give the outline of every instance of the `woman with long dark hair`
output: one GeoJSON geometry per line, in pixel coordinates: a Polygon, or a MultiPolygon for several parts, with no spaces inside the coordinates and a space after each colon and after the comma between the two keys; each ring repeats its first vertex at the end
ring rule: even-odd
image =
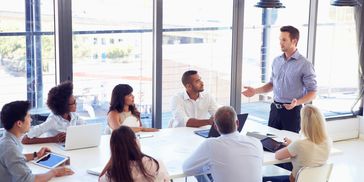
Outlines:
{"type": "Polygon", "coordinates": [[[122,125],[131,127],[134,132],[144,131],[151,132],[158,131],[158,129],[152,128],[146,128],[142,127],[142,124],[140,118],[140,113],[135,106],[134,101],[133,89],[130,85],[126,84],[119,84],[114,87],[112,93],[111,100],[109,109],[107,117],[108,125],[111,130],[114,130],[118,128],[122,125]]]}
{"type": "Polygon", "coordinates": [[[139,142],[131,128],[126,126],[121,126],[112,132],[110,140],[110,145],[111,155],[110,159],[101,173],[99,179],[100,182],[162,182],[169,181],[169,177],[165,167],[164,167],[163,163],[149,156],[142,153],[140,149],[139,142]]]}

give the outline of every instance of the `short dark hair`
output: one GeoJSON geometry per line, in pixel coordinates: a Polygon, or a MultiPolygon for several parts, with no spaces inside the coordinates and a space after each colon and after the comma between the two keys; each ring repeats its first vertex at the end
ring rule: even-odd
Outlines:
{"type": "Polygon", "coordinates": [[[293,39],[297,39],[297,43],[298,43],[299,37],[299,30],[296,28],[292,26],[284,26],[280,28],[280,31],[283,32],[288,32],[290,34],[290,38],[293,39]]]}
{"type": "Polygon", "coordinates": [[[66,82],[63,82],[57,86],[54,87],[48,92],[47,105],[52,112],[56,115],[62,115],[70,112],[69,101],[69,100],[73,93],[73,86],[72,82],[68,81],[64,81],[66,82]]]}
{"type": "Polygon", "coordinates": [[[28,111],[30,110],[31,106],[29,102],[27,101],[14,101],[4,105],[1,111],[1,121],[4,127],[7,131],[13,128],[15,122],[20,120],[24,122],[28,111]]]}
{"type": "Polygon", "coordinates": [[[181,79],[181,80],[184,86],[186,86],[191,81],[190,76],[194,75],[198,73],[196,70],[189,70],[185,72],[184,73],[181,79]]]}
{"type": "Polygon", "coordinates": [[[229,106],[222,106],[216,111],[215,116],[215,124],[217,125],[218,129],[221,134],[228,134],[233,132],[237,130],[236,123],[236,113],[233,107],[229,106]]]}

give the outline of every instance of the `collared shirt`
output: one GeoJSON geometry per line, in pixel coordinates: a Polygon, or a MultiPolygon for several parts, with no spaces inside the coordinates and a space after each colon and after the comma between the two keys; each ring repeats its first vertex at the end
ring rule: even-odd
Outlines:
{"type": "Polygon", "coordinates": [[[29,138],[39,137],[46,132],[47,136],[47,137],[54,136],[61,132],[66,132],[67,127],[70,126],[81,125],[86,123],[75,113],[71,112],[70,114],[71,118],[71,120],[69,121],[65,119],[58,115],[54,115],[53,113],[48,116],[47,120],[39,125],[33,126],[27,134],[29,138]]]}
{"type": "Polygon", "coordinates": [[[285,55],[283,54],[274,59],[272,66],[272,73],[270,81],[273,85],[274,100],[281,103],[290,103],[294,98],[298,99],[302,97],[310,91],[316,91],[317,87],[316,77],[314,69],[312,64],[304,57],[297,50],[291,57],[289,60],[285,60],[285,55]]]}
{"type": "Polygon", "coordinates": [[[33,182],[35,179],[35,175],[33,175],[26,163],[27,162],[25,157],[22,153],[23,147],[19,140],[16,136],[11,133],[6,131],[3,137],[0,141],[0,175],[1,181],[12,182],[33,182]]]}
{"type": "Polygon", "coordinates": [[[261,142],[258,139],[243,135],[240,135],[236,130],[236,132],[224,135],[217,138],[209,138],[204,141],[183,164],[183,170],[186,175],[196,175],[210,173],[216,182],[262,182],[262,174],[261,172],[263,160],[263,150],[261,142]]]}
{"type": "Polygon", "coordinates": [[[172,115],[172,119],[171,123],[172,127],[182,127],[186,126],[187,122],[190,118],[201,119],[208,119],[215,114],[216,109],[217,111],[217,106],[215,101],[214,100],[209,94],[205,93],[199,93],[199,98],[197,98],[197,100],[190,99],[190,98],[185,90],[184,92],[179,93],[172,98],[171,105],[172,115]]]}

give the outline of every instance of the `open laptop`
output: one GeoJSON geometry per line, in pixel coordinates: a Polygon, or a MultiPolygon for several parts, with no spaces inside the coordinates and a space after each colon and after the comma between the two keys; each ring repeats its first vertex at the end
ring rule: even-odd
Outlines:
{"type": "Polygon", "coordinates": [[[67,150],[71,150],[85,148],[94,147],[98,146],[100,142],[101,136],[102,125],[99,123],[97,124],[90,124],[71,126],[67,127],[66,135],[66,139],[65,143],[60,144],[62,149],[67,150]]]}
{"type": "MultiPolygon", "coordinates": [[[[194,133],[198,135],[206,138],[215,137],[219,137],[220,135],[219,133],[213,125],[211,125],[210,129],[200,130],[194,131],[194,133]]],[[[238,130],[240,133],[247,119],[248,115],[247,113],[243,114],[237,114],[237,118],[239,122],[238,130]]]]}

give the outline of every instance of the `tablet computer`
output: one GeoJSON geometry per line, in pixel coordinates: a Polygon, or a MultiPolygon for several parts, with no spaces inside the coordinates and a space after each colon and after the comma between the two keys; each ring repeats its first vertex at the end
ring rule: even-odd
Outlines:
{"type": "Polygon", "coordinates": [[[51,153],[51,152],[46,154],[40,158],[34,161],[33,162],[38,165],[43,167],[51,169],[57,167],[62,164],[66,162],[69,158],[70,157],[64,156],[63,156],[59,154],[51,153]]]}
{"type": "Polygon", "coordinates": [[[282,148],[286,147],[285,146],[282,142],[279,142],[269,137],[267,137],[261,140],[261,142],[262,144],[264,149],[269,151],[271,152],[275,152],[282,148]]]}

